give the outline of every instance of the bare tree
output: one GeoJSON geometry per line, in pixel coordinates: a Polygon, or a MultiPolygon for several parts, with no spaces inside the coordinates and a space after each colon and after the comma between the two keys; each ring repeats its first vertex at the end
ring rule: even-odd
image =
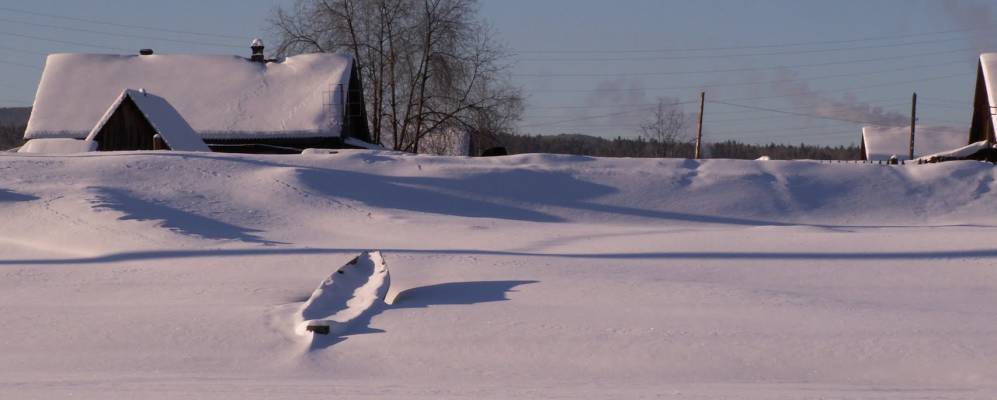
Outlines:
{"type": "Polygon", "coordinates": [[[688,121],[688,116],[679,108],[677,99],[658,98],[657,103],[651,118],[640,125],[641,134],[651,142],[654,156],[661,157],[686,156],[681,153],[687,146],[682,146],[690,140],[687,133],[688,121]]]}
{"type": "Polygon", "coordinates": [[[352,53],[365,90],[372,140],[398,150],[418,152],[421,140],[428,136],[464,132],[474,135],[493,135],[509,132],[521,113],[522,96],[519,89],[511,85],[505,60],[506,52],[495,42],[493,31],[478,18],[476,0],[299,0],[289,9],[278,8],[270,21],[280,41],[278,55],[339,51],[352,53]]]}

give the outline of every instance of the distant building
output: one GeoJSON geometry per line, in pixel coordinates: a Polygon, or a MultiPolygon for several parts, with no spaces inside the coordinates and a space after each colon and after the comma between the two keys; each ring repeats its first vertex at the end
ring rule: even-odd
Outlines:
{"type": "MultiPolygon", "coordinates": [[[[899,161],[908,159],[910,143],[910,126],[894,127],[864,126],[862,130],[862,140],[861,144],[862,160],[879,161],[887,161],[892,156],[896,156],[899,161]]],[[[969,143],[967,133],[964,128],[943,127],[929,127],[916,125],[915,133],[914,158],[920,157],[963,147],[969,143]]]]}
{"type": "MultiPolygon", "coordinates": [[[[112,106],[119,105],[122,98],[140,87],[170,107],[169,118],[182,121],[214,151],[263,153],[296,152],[309,147],[346,147],[370,141],[361,83],[351,56],[346,54],[306,54],[270,61],[263,57],[262,43],[257,40],[252,45],[252,57],[209,55],[163,55],[144,49],[140,55],[54,54],[48,56],[24,138],[28,140],[58,138],[86,139],[96,129],[101,131],[95,135],[99,147],[101,138],[115,138],[129,144],[124,148],[144,149],[150,138],[148,129],[125,128],[125,124],[98,127],[112,106]]],[[[122,118],[135,119],[139,114],[125,101],[124,109],[116,110],[122,118]]],[[[170,133],[159,135],[168,142],[170,133]]]]}
{"type": "Polygon", "coordinates": [[[970,131],[970,142],[987,141],[995,144],[995,125],[997,125],[997,53],[986,53],[981,55],[979,60],[973,112],[970,131]]]}

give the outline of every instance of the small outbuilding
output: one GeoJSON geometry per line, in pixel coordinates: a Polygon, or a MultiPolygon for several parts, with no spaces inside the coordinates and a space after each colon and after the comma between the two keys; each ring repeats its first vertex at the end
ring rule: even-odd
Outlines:
{"type": "Polygon", "coordinates": [[[125,89],[111,105],[87,136],[86,141],[95,142],[98,151],[151,150],[212,151],[167,100],[144,90],[125,89]]]}
{"type": "MultiPolygon", "coordinates": [[[[865,126],[862,130],[861,155],[863,160],[876,161],[888,161],[892,156],[896,156],[899,161],[908,159],[910,147],[910,126],[895,127],[865,126]]],[[[914,158],[960,148],[969,144],[968,135],[964,128],[957,128],[941,126],[930,127],[917,125],[915,129],[914,158]]]]}
{"type": "Polygon", "coordinates": [[[970,132],[970,142],[986,141],[990,143],[995,143],[995,125],[997,125],[997,53],[985,53],[980,55],[978,70],[970,132]]]}

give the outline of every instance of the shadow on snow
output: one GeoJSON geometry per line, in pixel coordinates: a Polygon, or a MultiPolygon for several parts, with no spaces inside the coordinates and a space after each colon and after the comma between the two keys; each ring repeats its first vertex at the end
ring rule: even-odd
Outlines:
{"type": "Polygon", "coordinates": [[[253,243],[274,244],[278,243],[265,240],[254,234],[262,231],[233,225],[186,211],[136,197],[126,190],[104,187],[89,187],[90,191],[94,193],[94,197],[91,203],[93,208],[97,210],[102,209],[118,211],[124,214],[119,220],[156,221],[161,221],[161,225],[165,228],[184,235],[196,235],[207,239],[228,240],[237,240],[253,243]]]}
{"type": "Polygon", "coordinates": [[[37,200],[38,197],[30,195],[23,194],[8,190],[0,188],[0,202],[16,202],[37,200]]]}
{"type": "MultiPolygon", "coordinates": [[[[388,253],[407,254],[430,254],[527,257],[588,259],[658,260],[681,259],[737,260],[904,260],[971,258],[997,258],[997,248],[992,249],[891,252],[674,252],[574,253],[552,253],[474,249],[409,249],[383,248],[378,250],[388,253]]],[[[164,250],[124,252],[91,257],[36,259],[0,259],[0,265],[73,265],[96,264],[148,260],[159,260],[193,258],[213,258],[259,256],[350,254],[370,250],[358,248],[247,248],[243,249],[164,250]]]]}
{"type": "Polygon", "coordinates": [[[350,336],[362,334],[385,332],[382,330],[370,327],[371,320],[377,315],[394,309],[425,308],[444,305],[470,305],[508,300],[507,294],[519,286],[539,282],[534,280],[506,280],[502,281],[483,281],[453,282],[417,287],[404,290],[397,294],[392,304],[379,302],[350,322],[348,330],[341,335],[314,335],[309,348],[314,351],[329,347],[345,340],[350,336]]]}

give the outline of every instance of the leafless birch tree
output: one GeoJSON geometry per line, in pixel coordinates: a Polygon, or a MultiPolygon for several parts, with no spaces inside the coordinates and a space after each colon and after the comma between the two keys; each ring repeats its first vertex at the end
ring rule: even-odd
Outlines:
{"type": "Polygon", "coordinates": [[[420,141],[428,136],[467,132],[476,141],[509,131],[522,112],[522,92],[509,82],[505,50],[495,42],[493,31],[478,17],[476,0],[300,0],[289,8],[278,8],[270,20],[279,41],[278,56],[312,52],[347,52],[353,55],[363,84],[372,140],[397,150],[419,152],[420,141]]]}

